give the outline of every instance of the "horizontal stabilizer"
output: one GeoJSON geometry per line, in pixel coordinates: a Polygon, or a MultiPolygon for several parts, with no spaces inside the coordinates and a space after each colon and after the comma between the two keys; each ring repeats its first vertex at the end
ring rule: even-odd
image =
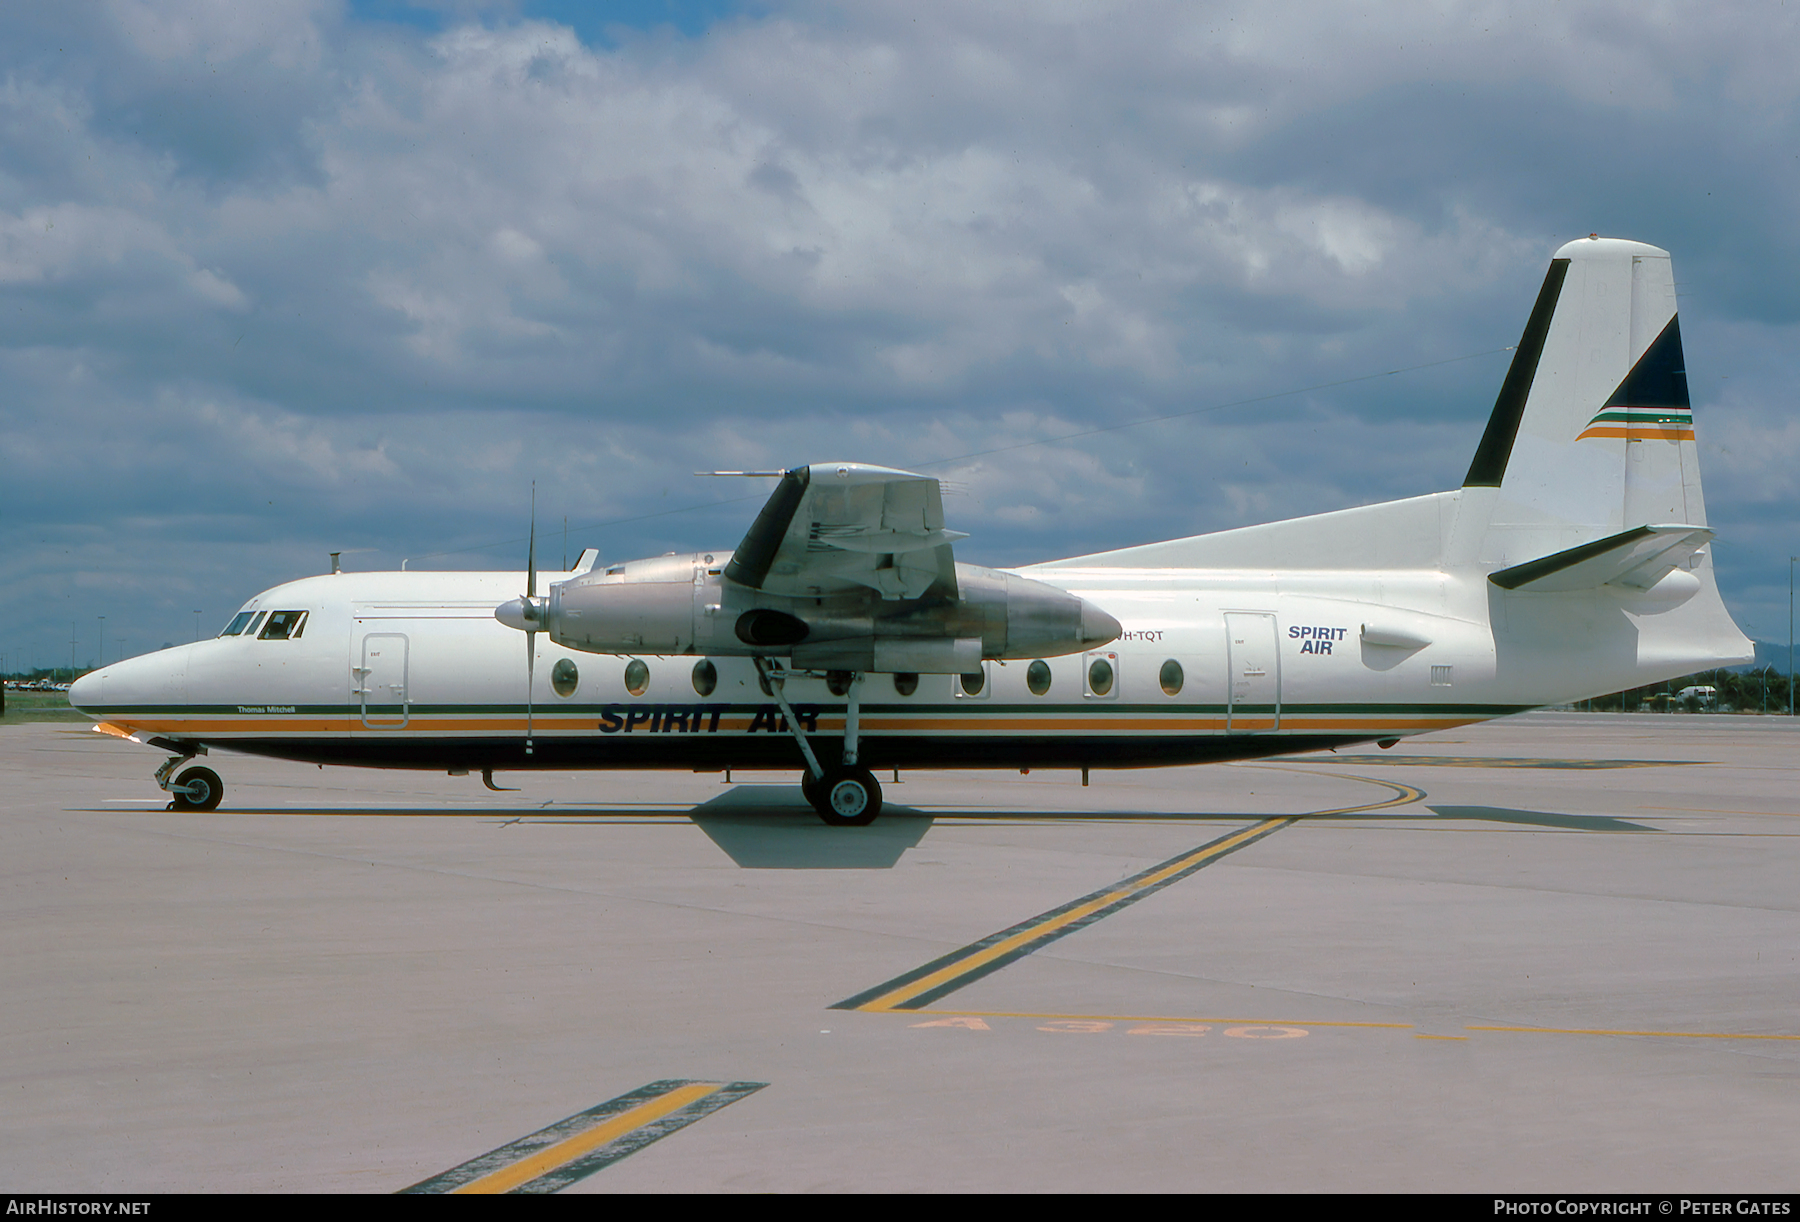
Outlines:
{"type": "Polygon", "coordinates": [[[1489,580],[1504,589],[1531,592],[1563,592],[1594,589],[1607,585],[1638,591],[1650,589],[1712,539],[1713,531],[1690,524],[1641,526],[1490,574],[1489,580]]]}

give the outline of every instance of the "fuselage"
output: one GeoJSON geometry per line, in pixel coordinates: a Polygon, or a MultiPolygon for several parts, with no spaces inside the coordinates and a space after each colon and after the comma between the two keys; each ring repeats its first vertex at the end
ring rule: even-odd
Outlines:
{"type": "MultiPolygon", "coordinates": [[[[1478,575],[1425,570],[1274,572],[1050,565],[1022,572],[1085,598],[1116,616],[1124,632],[1106,647],[1054,658],[986,662],[970,674],[867,675],[861,690],[862,762],[873,767],[1110,768],[1245,758],[1408,736],[1641,682],[1637,658],[1598,655],[1560,607],[1543,608],[1561,627],[1523,649],[1490,626],[1495,591],[1478,575]]],[[[319,575],[272,588],[244,605],[239,633],[118,662],[79,681],[71,702],[104,723],[135,736],[312,762],[419,768],[798,768],[801,759],[788,724],[748,658],[698,654],[625,656],[568,651],[536,633],[531,708],[527,709],[525,636],[495,621],[494,608],[523,586],[521,573],[385,573],[319,575]]],[[[803,728],[828,758],[842,733],[846,700],[825,675],[794,671],[785,691],[803,728]]],[[[1515,604],[1557,598],[1510,595],[1515,604]]]]}

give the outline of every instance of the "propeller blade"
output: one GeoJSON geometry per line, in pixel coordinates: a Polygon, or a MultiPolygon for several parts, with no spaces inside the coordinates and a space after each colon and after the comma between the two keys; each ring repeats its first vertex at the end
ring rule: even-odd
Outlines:
{"type": "Polygon", "coordinates": [[[538,623],[539,613],[535,602],[536,586],[535,547],[535,480],[532,484],[530,527],[528,539],[528,575],[526,593],[523,602],[527,626],[527,734],[525,746],[526,755],[533,755],[534,745],[533,697],[534,693],[535,645],[536,629],[530,626],[538,623]]]}

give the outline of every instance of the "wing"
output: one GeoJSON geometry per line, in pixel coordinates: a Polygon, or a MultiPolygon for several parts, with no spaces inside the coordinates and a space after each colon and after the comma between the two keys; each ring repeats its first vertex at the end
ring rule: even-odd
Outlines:
{"type": "Polygon", "coordinates": [[[857,587],[873,589],[884,599],[916,599],[932,594],[955,598],[956,586],[952,543],[967,534],[944,529],[939,481],[919,474],[860,464],[816,464],[787,471],[727,565],[725,575],[735,582],[774,594],[806,596],[857,587]]]}

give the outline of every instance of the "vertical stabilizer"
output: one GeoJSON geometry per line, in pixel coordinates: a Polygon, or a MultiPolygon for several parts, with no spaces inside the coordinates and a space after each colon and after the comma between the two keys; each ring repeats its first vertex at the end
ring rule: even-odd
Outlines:
{"type": "Polygon", "coordinates": [[[1664,250],[1637,242],[1590,237],[1557,250],[1461,493],[1446,560],[1485,572],[1501,670],[1529,668],[1562,651],[1567,672],[1589,674],[1599,690],[1652,682],[1705,668],[1748,661],[1752,650],[1721,601],[1714,579],[1670,257],[1664,250]]]}
{"type": "Polygon", "coordinates": [[[1590,238],[1569,243],[1557,250],[1465,483],[1465,505],[1484,516],[1478,559],[1488,565],[1512,565],[1651,524],[1706,525],[1669,253],[1656,247],[1618,239],[1590,238]]]}

